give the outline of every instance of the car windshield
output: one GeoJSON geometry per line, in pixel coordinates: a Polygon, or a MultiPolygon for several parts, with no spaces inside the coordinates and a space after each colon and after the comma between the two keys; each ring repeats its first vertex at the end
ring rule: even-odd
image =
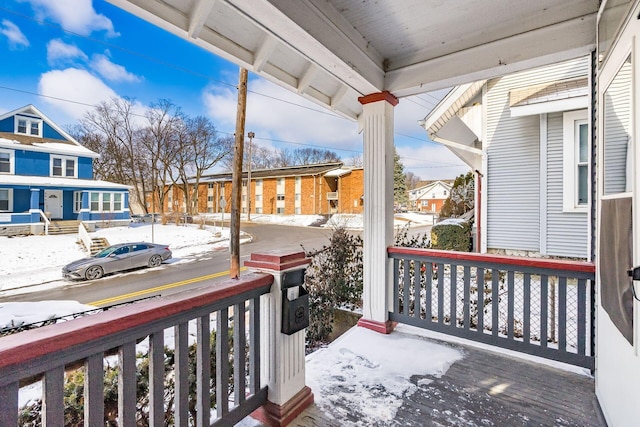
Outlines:
{"type": "Polygon", "coordinates": [[[106,257],[108,256],[116,250],[119,249],[116,247],[109,247],[95,254],[93,257],[100,258],[106,257]]]}

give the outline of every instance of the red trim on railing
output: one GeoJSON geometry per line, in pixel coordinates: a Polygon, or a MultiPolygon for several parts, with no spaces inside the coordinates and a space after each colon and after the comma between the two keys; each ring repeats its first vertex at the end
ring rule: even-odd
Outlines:
{"type": "Polygon", "coordinates": [[[273,284],[273,275],[261,273],[249,273],[241,276],[239,280],[230,279],[209,285],[209,287],[190,290],[164,297],[116,308],[93,315],[39,328],[0,338],[0,369],[14,365],[23,364],[29,360],[48,355],[93,341],[179,313],[199,308],[225,299],[273,284]]]}
{"type": "Polygon", "coordinates": [[[451,260],[457,260],[475,262],[482,262],[498,264],[503,264],[526,267],[554,269],[578,272],[595,273],[595,264],[590,262],[523,257],[519,257],[490,254],[483,254],[463,252],[439,250],[398,247],[388,247],[388,254],[395,254],[415,256],[426,256],[451,260]]]}

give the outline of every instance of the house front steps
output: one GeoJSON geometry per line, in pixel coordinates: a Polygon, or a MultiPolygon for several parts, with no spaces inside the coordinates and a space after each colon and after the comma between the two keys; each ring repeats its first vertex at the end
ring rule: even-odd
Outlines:
{"type": "Polygon", "coordinates": [[[70,234],[74,234],[78,232],[78,227],[81,221],[77,220],[64,220],[59,221],[51,221],[48,231],[50,235],[70,234]]]}

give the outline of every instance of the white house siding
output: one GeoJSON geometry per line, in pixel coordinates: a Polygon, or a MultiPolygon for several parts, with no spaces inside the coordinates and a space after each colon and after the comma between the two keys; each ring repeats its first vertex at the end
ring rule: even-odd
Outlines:
{"type": "Polygon", "coordinates": [[[540,120],[539,116],[511,117],[509,106],[509,91],[515,89],[551,81],[567,79],[583,76],[588,69],[588,58],[584,58],[514,74],[487,82],[483,103],[486,107],[486,150],[488,155],[487,166],[487,186],[485,194],[487,198],[487,249],[522,250],[536,252],[540,252],[540,120]]]}
{"type": "Polygon", "coordinates": [[[552,113],[547,116],[547,223],[546,235],[547,245],[547,255],[578,258],[586,258],[588,245],[588,212],[563,212],[563,113],[552,113]]]}

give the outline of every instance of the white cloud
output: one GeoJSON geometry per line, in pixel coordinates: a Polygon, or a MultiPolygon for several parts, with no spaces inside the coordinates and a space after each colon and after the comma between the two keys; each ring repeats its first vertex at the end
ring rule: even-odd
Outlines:
{"type": "Polygon", "coordinates": [[[126,82],[139,82],[140,78],[134,74],[128,72],[124,66],[113,63],[107,56],[100,54],[95,54],[92,58],[91,67],[104,78],[110,81],[117,82],[123,81],[126,82]]]}
{"type": "MultiPolygon", "coordinates": [[[[319,146],[334,151],[345,160],[354,154],[348,150],[362,151],[362,136],[357,133],[357,124],[353,122],[334,115],[329,111],[291,92],[263,79],[254,79],[249,82],[249,92],[247,97],[246,130],[255,132],[256,136],[255,143],[261,146],[269,145],[269,141],[262,141],[261,138],[319,146]]],[[[237,89],[230,87],[209,87],[203,94],[203,101],[208,114],[215,123],[218,130],[234,132],[235,127],[237,104],[237,89]]],[[[293,150],[304,146],[292,144],[280,144],[281,147],[293,150]]]]}
{"type": "Polygon", "coordinates": [[[439,179],[452,179],[461,174],[467,173],[471,168],[465,164],[447,148],[440,144],[430,142],[420,144],[413,146],[397,146],[396,150],[401,159],[405,171],[410,171],[424,180],[439,179]]]}
{"type": "Polygon", "coordinates": [[[63,29],[77,33],[81,35],[86,36],[96,31],[105,31],[109,37],[114,37],[119,35],[114,29],[112,21],[105,16],[96,12],[92,4],[92,0],[27,0],[33,7],[39,19],[49,19],[61,25],[63,29]]]}
{"type": "Polygon", "coordinates": [[[76,46],[72,44],[68,44],[59,39],[52,39],[47,45],[47,60],[50,65],[57,63],[57,62],[71,60],[78,58],[86,61],[88,58],[86,54],[76,46]]]}
{"type": "Polygon", "coordinates": [[[12,22],[8,20],[4,19],[0,28],[0,33],[7,37],[11,49],[27,48],[30,44],[26,36],[22,32],[19,27],[12,22]]]}
{"type": "Polygon", "coordinates": [[[84,114],[102,101],[108,101],[117,95],[113,90],[102,81],[85,70],[73,68],[68,68],[63,70],[55,70],[44,73],[40,78],[39,87],[39,93],[45,96],[44,100],[51,105],[64,111],[67,115],[76,120],[81,118],[84,114]],[[74,102],[62,101],[67,100],[74,102]]]}

